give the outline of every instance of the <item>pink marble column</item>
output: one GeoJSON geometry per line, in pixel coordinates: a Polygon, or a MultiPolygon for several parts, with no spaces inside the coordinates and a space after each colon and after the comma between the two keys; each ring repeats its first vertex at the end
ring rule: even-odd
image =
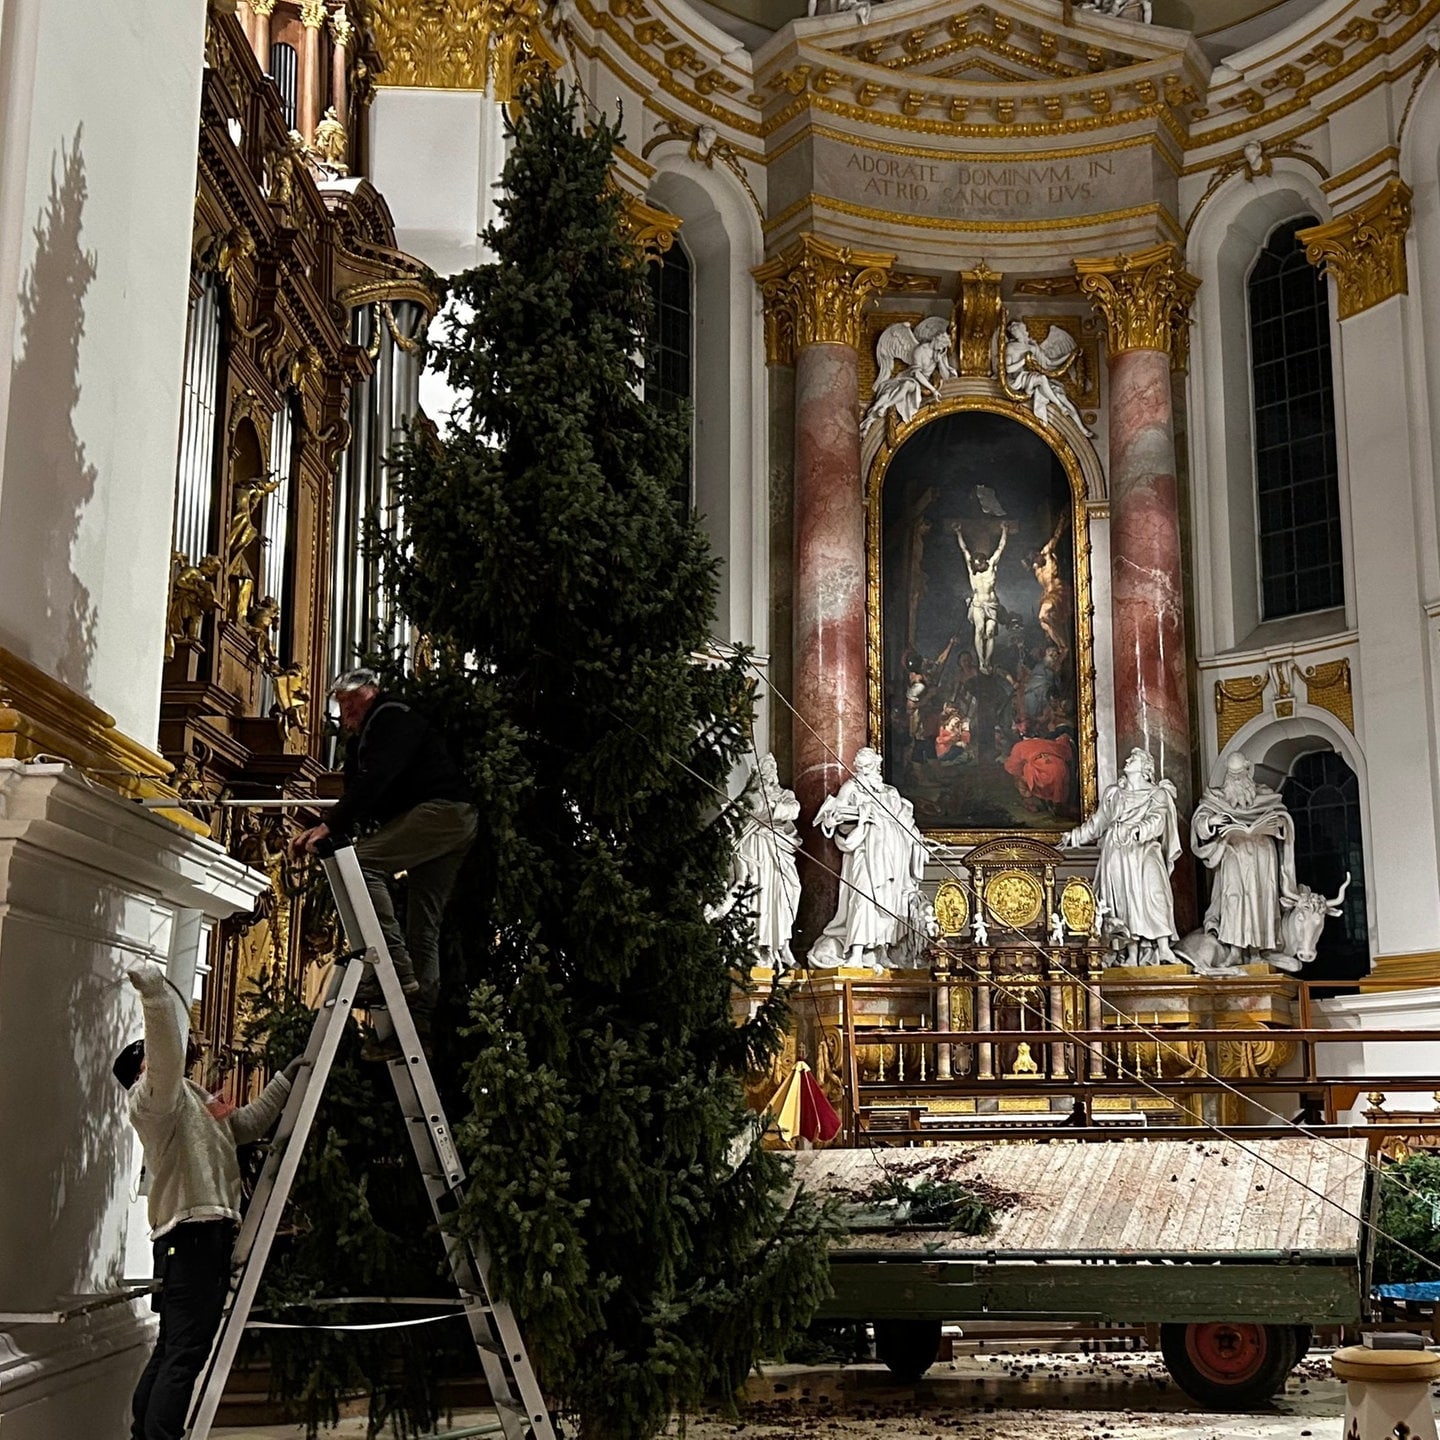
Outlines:
{"type": "Polygon", "coordinates": [[[808,233],[753,272],[766,302],[766,355],[770,366],[794,367],[793,739],[792,785],[800,802],[802,896],[794,949],[800,958],[833,915],[839,893],[840,855],[812,826],[819,804],[846,779],[856,752],[866,743],[868,726],[865,613],[865,511],[860,469],[858,358],[863,311],[886,285],[894,255],[859,251],[808,233]]]}
{"type": "MultiPolygon", "coordinates": [[[[1109,355],[1110,526],[1116,768],[1134,747],[1149,751],[1159,774],[1174,783],[1183,830],[1194,802],[1182,544],[1171,371],[1184,365],[1189,307],[1199,283],[1184,271],[1182,254],[1170,243],[1111,259],[1076,261],[1079,284],[1106,320],[1109,355]]],[[[1198,923],[1194,863],[1186,849],[1174,875],[1177,929],[1181,935],[1198,923]]]]}
{"type": "Polygon", "coordinates": [[[1133,349],[1114,356],[1110,369],[1110,477],[1112,596],[1117,761],[1137,747],[1151,751],[1159,771],[1177,785],[1182,812],[1192,799],[1187,652],[1169,355],[1159,350],[1133,349]]]}
{"type": "Polygon", "coordinates": [[[818,806],[846,779],[856,751],[867,742],[867,716],[864,515],[861,493],[857,353],[850,345],[822,343],[801,348],[796,359],[794,500],[795,504],[794,584],[793,785],[802,808],[799,824],[811,862],[802,862],[802,906],[799,924],[803,943],[809,944],[833,913],[838,895],[839,852],[811,826],[818,806]]]}

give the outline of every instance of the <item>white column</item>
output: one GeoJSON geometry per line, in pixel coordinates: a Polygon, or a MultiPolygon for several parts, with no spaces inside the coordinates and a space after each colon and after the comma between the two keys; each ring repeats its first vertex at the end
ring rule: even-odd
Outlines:
{"type": "MultiPolygon", "coordinates": [[[[171,974],[195,964],[193,946],[203,926],[252,908],[269,879],[229,856],[218,846],[87,783],[66,767],[0,760],[0,1155],[0,1296],[7,1311],[50,1311],[62,1297],[112,1292],[121,1278],[144,1278],[148,1259],[142,1203],[131,1199],[138,1146],[110,1066],[119,1050],[142,1031],[138,1000],[123,973],[138,958],[166,965],[171,974]]],[[[0,1433],[32,1440],[128,1434],[128,1399],[149,1343],[153,1321],[145,1305],[128,1302],[99,1312],[90,1321],[0,1330],[0,1433]]]]}
{"type": "Polygon", "coordinates": [[[6,0],[0,71],[0,319],[0,391],[0,469],[0,643],[114,714],[123,733],[153,746],[157,731],[189,272],[206,7],[197,0],[154,0],[137,26],[133,7],[80,0],[6,0]]]}
{"type": "Polygon", "coordinates": [[[1417,554],[1417,472],[1412,451],[1411,426],[1401,368],[1406,354],[1406,296],[1395,296],[1338,322],[1337,380],[1350,479],[1352,568],[1360,651],[1355,693],[1357,720],[1368,771],[1368,830],[1374,869],[1366,876],[1373,895],[1373,955],[1400,954],[1440,949],[1440,845],[1437,839],[1436,776],[1427,737],[1433,729],[1423,579],[1417,554]]]}

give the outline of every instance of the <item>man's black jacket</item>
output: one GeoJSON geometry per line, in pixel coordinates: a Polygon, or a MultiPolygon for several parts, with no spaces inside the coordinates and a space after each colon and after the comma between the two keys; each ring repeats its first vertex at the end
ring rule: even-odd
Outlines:
{"type": "Polygon", "coordinates": [[[382,693],[368,710],[356,735],[349,741],[344,767],[345,793],[325,819],[332,836],[349,836],[360,825],[371,822],[382,824],[428,800],[468,801],[470,797],[462,772],[451,757],[440,734],[423,715],[407,703],[382,693]]]}

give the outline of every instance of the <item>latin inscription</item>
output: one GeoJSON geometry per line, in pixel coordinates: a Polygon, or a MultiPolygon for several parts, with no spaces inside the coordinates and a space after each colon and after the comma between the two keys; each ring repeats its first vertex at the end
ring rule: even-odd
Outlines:
{"type": "Polygon", "coordinates": [[[1093,205],[1114,179],[1116,163],[1112,157],[1089,157],[1072,161],[1033,163],[939,163],[853,150],[844,164],[851,193],[857,189],[872,202],[906,202],[925,206],[932,211],[959,217],[973,211],[1002,212],[1084,208],[1093,205]]]}

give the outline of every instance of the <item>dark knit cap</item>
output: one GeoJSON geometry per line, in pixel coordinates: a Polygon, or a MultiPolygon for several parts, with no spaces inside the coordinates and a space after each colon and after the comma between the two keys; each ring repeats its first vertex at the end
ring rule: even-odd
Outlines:
{"type": "Polygon", "coordinates": [[[144,1039],[137,1039],[123,1049],[112,1064],[112,1073],[127,1091],[132,1088],[140,1073],[145,1054],[144,1039]]]}

